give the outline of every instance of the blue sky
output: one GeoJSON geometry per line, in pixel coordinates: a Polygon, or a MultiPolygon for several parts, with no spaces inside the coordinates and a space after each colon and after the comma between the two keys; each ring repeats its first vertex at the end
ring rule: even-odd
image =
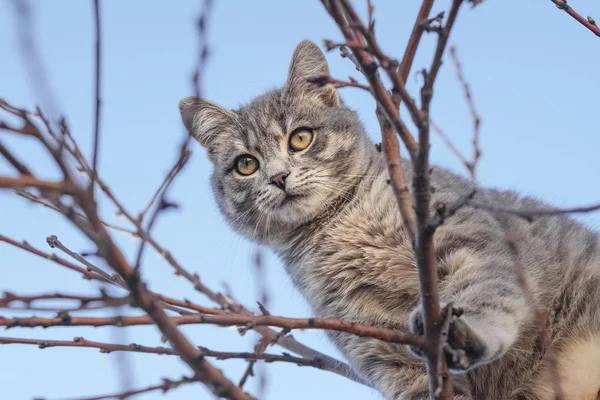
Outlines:
{"type": "MultiPolygon", "coordinates": [[[[450,41],[457,49],[483,121],[481,145],[483,150],[478,179],[483,185],[515,189],[564,207],[600,202],[597,173],[600,169],[598,99],[599,40],[546,0],[489,0],[474,10],[464,7],[450,41]]],[[[192,93],[190,79],[197,48],[194,23],[201,1],[151,2],[136,0],[102,2],[104,30],[102,142],[99,172],[133,213],[142,208],[176,158],[177,148],[183,133],[177,107],[179,99],[192,93]]],[[[235,107],[284,81],[293,47],[304,38],[340,40],[340,34],[317,0],[297,2],[267,1],[256,2],[217,2],[210,27],[211,56],[204,80],[204,96],[224,106],[235,107]]],[[[259,295],[250,260],[254,247],[229,229],[219,214],[207,183],[211,167],[201,147],[195,144],[193,159],[177,181],[171,195],[182,207],[159,220],[154,235],[189,269],[196,272],[213,288],[220,288],[225,280],[242,303],[252,305],[259,295]]],[[[58,111],[64,112],[83,149],[91,149],[93,118],[93,31],[91,2],[68,0],[38,1],[33,2],[39,43],[58,111]]],[[[90,349],[39,349],[34,346],[0,346],[3,363],[0,384],[5,399],[64,398],[106,393],[120,390],[119,355],[104,355],[90,349]]],[[[21,293],[61,292],[91,293],[98,288],[69,271],[0,243],[0,289],[21,293]]],[[[0,191],[0,233],[45,249],[45,237],[53,233],[74,250],[89,250],[92,245],[54,213],[0,191]]],[[[326,372],[282,364],[267,364],[269,386],[266,399],[334,398],[378,399],[376,392],[326,372]]],[[[39,101],[39,90],[31,86],[16,44],[14,11],[10,0],[0,2],[0,95],[18,106],[31,107],[39,101]]],[[[471,120],[449,59],[444,65],[435,88],[433,116],[462,151],[471,154],[471,120]]],[[[420,2],[376,1],[376,30],[385,51],[400,57],[420,2]]],[[[62,328],[6,331],[1,335],[68,340],[77,335],[91,340],[158,345],[160,337],[152,327],[125,330],[62,328]]],[[[269,307],[273,313],[297,317],[310,315],[309,307],[291,285],[276,257],[267,255],[267,281],[271,296],[269,307]]],[[[158,383],[162,377],[177,378],[188,369],[174,357],[133,354],[127,357],[135,387],[158,383]]],[[[169,266],[156,254],[147,250],[143,271],[152,290],[209,304],[184,281],[174,277],[169,266]]],[[[251,334],[240,338],[235,330],[204,327],[183,328],[195,343],[218,350],[250,350],[255,340],[251,334]]],[[[59,177],[48,158],[33,142],[5,136],[1,139],[30,162],[34,170],[44,177],[59,177]]],[[[375,141],[379,132],[372,99],[355,89],[345,89],[341,95],[358,112],[375,141]]],[[[431,157],[435,163],[463,173],[459,162],[438,139],[434,138],[431,157]]],[[[295,332],[296,338],[334,356],[336,352],[321,332],[295,332]]],[[[359,74],[334,51],[328,55],[333,75],[341,79],[359,74]]],[[[191,385],[169,393],[170,399],[212,398],[200,385],[191,385]]],[[[572,0],[568,2],[584,15],[591,14],[600,20],[600,4],[593,0],[572,0]]],[[[414,65],[419,69],[430,63],[433,37],[427,37],[414,65]]],[[[228,360],[219,364],[230,378],[238,380],[246,364],[228,360]]],[[[124,251],[133,258],[138,244],[130,238],[115,234],[124,251]]],[[[600,214],[577,217],[597,230],[600,225],[600,214]]],[[[103,216],[117,223],[112,205],[102,202],[103,216]]],[[[409,79],[409,88],[414,92],[419,83],[415,73],[409,79]]],[[[12,170],[0,159],[0,174],[12,174],[12,170]]],[[[433,11],[445,10],[450,2],[440,0],[433,11]]],[[[163,398],[158,393],[144,396],[148,399],[163,398]]],[[[256,378],[247,387],[256,392],[256,378]]],[[[361,11],[367,7],[358,0],[361,11]]]]}

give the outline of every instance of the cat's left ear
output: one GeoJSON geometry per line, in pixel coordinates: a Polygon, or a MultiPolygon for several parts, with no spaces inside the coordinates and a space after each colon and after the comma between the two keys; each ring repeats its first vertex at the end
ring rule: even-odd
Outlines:
{"type": "Polygon", "coordinates": [[[183,124],[191,135],[203,146],[211,153],[214,148],[216,138],[224,133],[234,130],[237,125],[236,114],[233,112],[205,99],[194,97],[186,97],[179,102],[179,108],[183,124]]]}
{"type": "Polygon", "coordinates": [[[327,106],[334,107],[340,105],[340,100],[336,88],[331,84],[323,85],[317,82],[308,81],[312,78],[325,77],[330,77],[329,68],[325,56],[318,46],[313,42],[309,40],[304,40],[298,44],[293,54],[289,69],[287,82],[285,86],[284,95],[294,98],[300,98],[302,97],[314,100],[327,106]]]}

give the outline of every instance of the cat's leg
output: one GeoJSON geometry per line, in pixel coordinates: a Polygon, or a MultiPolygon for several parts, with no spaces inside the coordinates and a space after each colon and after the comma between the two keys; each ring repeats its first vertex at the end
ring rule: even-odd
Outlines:
{"type": "MultiPolygon", "coordinates": [[[[360,337],[341,333],[336,339],[352,363],[382,394],[388,400],[424,400],[429,399],[428,390],[428,383],[424,363],[408,352],[405,346],[381,341],[376,339],[360,337]]],[[[454,400],[473,400],[465,375],[454,378],[454,400]]]]}
{"type": "MultiPolygon", "coordinates": [[[[462,311],[462,315],[452,317],[446,351],[446,356],[450,370],[454,373],[460,373],[482,364],[487,364],[501,357],[515,342],[524,325],[531,322],[531,314],[515,272],[515,264],[500,233],[477,226],[470,231],[468,226],[450,226],[450,233],[442,231],[441,238],[436,245],[443,254],[438,253],[438,261],[445,264],[443,268],[448,275],[445,279],[440,292],[441,306],[451,302],[462,311]]],[[[421,307],[417,306],[410,315],[410,330],[416,334],[424,334],[421,307]]],[[[535,281],[530,281],[531,286],[535,289],[535,281]]]]}

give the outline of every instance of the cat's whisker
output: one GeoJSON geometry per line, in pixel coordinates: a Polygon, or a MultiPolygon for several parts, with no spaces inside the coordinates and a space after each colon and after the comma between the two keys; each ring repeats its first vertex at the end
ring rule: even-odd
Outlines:
{"type": "Polygon", "coordinates": [[[379,178],[382,176],[380,175],[374,175],[354,174],[347,174],[327,175],[322,175],[314,174],[316,175],[312,175],[312,177],[325,178],[331,178],[348,177],[369,178],[379,178]]]}
{"type": "Polygon", "coordinates": [[[312,183],[319,185],[320,185],[326,189],[329,190],[334,193],[348,201],[352,199],[350,194],[346,188],[346,186],[342,189],[339,188],[334,186],[330,183],[325,183],[317,181],[316,181],[312,183]]]}

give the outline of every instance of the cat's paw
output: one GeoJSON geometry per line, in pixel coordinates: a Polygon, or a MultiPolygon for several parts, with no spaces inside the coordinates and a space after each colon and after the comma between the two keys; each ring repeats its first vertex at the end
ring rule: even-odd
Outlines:
{"type": "MultiPolygon", "coordinates": [[[[447,342],[444,347],[444,352],[448,367],[452,373],[463,373],[478,365],[492,361],[494,357],[490,357],[488,350],[484,341],[469,325],[467,317],[463,316],[459,313],[453,313],[449,325],[447,342]]],[[[416,335],[424,335],[424,323],[421,308],[419,305],[410,313],[409,328],[410,332],[416,335]]],[[[420,358],[425,358],[424,350],[410,346],[409,348],[414,355],[420,358]]]]}

